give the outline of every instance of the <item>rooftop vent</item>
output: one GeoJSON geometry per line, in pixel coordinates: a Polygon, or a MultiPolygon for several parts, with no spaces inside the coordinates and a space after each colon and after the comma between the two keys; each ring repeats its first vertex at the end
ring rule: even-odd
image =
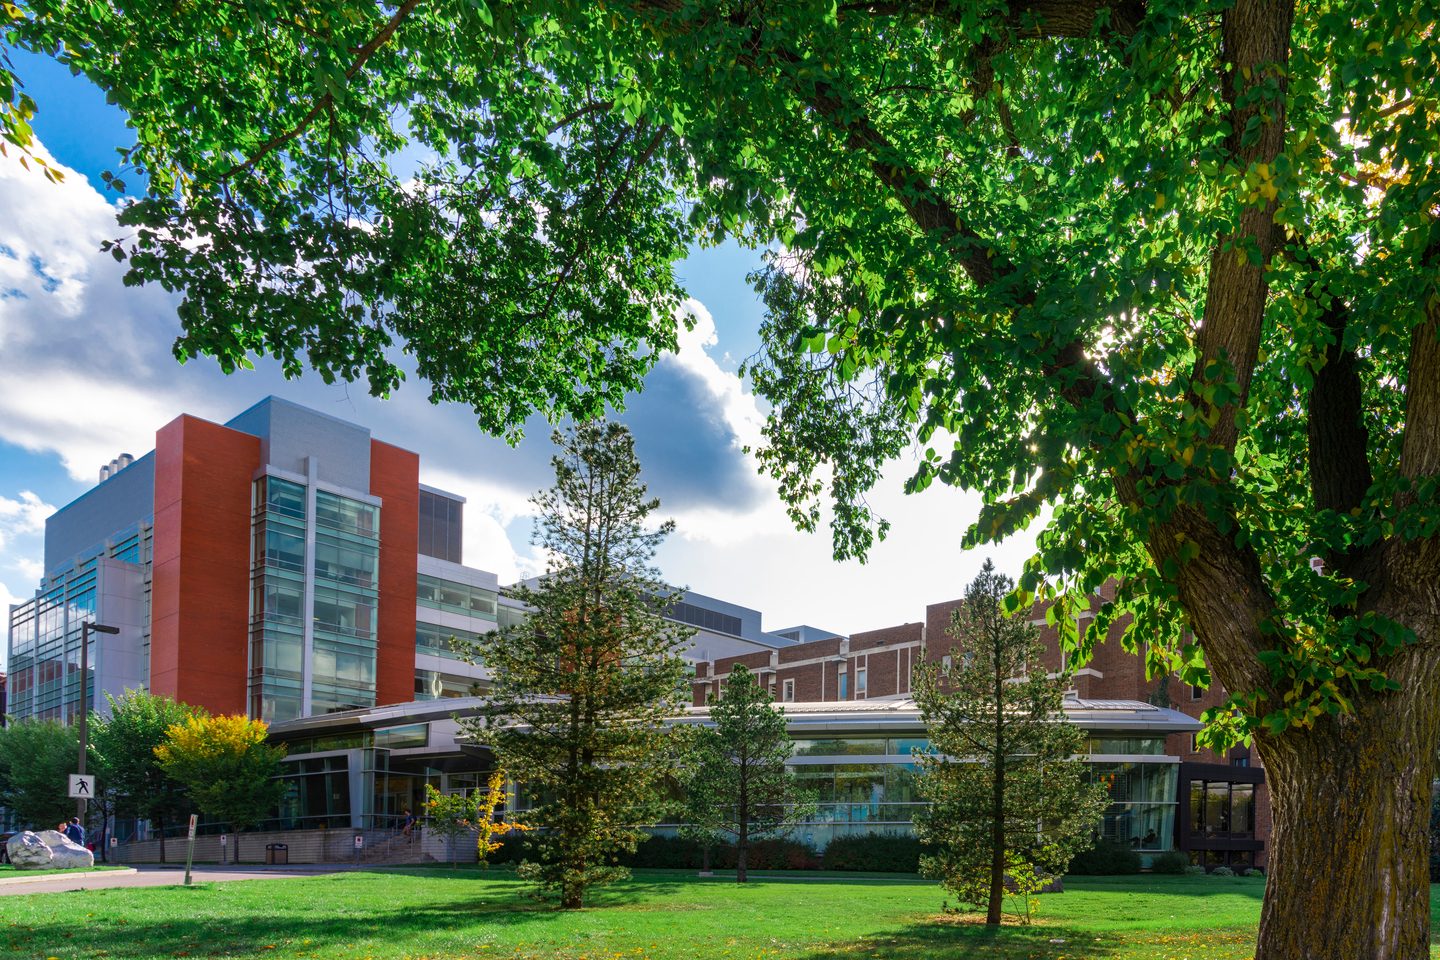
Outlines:
{"type": "Polygon", "coordinates": [[[99,470],[99,482],[103,483],[116,475],[134,462],[134,457],[127,453],[122,453],[107,464],[101,466],[99,470]]]}

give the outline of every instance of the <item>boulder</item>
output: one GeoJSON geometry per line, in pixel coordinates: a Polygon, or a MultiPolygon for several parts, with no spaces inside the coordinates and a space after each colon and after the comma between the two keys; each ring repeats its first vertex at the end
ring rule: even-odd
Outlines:
{"type": "Polygon", "coordinates": [[[38,837],[49,849],[52,855],[50,866],[59,869],[88,868],[94,866],[94,854],[89,850],[75,843],[63,834],[53,830],[40,831],[38,837]]]}
{"type": "Polygon", "coordinates": [[[52,867],[53,855],[49,846],[35,832],[23,831],[12,836],[7,843],[7,853],[11,864],[17,869],[43,869],[52,867]]]}

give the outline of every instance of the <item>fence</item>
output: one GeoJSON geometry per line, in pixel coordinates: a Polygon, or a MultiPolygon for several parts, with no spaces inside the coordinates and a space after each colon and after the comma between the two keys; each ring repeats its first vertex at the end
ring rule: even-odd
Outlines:
{"type": "MultiPolygon", "coordinates": [[[[235,862],[238,842],[240,863],[265,863],[267,844],[286,844],[289,864],[352,863],[356,861],[355,836],[365,838],[359,857],[360,863],[372,865],[438,863],[458,863],[473,863],[477,860],[475,831],[468,831],[455,838],[453,846],[441,835],[420,827],[410,838],[393,829],[369,829],[359,830],[344,828],[250,832],[228,835],[224,855],[225,862],[235,862]]],[[[119,844],[112,852],[112,863],[160,863],[160,841],[153,839],[119,844]]],[[[220,834],[204,834],[196,837],[194,856],[197,863],[221,862],[220,834]]],[[[184,863],[188,840],[182,837],[167,837],[165,844],[166,862],[184,863]]]]}

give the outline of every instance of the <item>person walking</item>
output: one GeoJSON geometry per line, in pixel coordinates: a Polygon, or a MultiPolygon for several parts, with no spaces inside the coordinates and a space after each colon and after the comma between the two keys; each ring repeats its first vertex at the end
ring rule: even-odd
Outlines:
{"type": "Polygon", "coordinates": [[[79,846],[85,847],[86,831],[77,818],[72,817],[68,824],[63,825],[63,833],[73,842],[79,846]]]}

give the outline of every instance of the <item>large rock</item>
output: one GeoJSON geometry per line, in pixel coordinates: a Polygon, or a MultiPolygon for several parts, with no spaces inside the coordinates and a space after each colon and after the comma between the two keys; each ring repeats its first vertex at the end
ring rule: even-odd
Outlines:
{"type": "Polygon", "coordinates": [[[53,830],[40,831],[38,837],[49,849],[52,855],[50,866],[57,869],[85,868],[94,867],[94,855],[90,850],[75,843],[63,834],[53,830]]]}
{"type": "Polygon", "coordinates": [[[40,869],[52,867],[53,855],[50,848],[41,837],[31,831],[23,831],[12,836],[7,843],[7,853],[11,864],[18,869],[40,869]]]}

